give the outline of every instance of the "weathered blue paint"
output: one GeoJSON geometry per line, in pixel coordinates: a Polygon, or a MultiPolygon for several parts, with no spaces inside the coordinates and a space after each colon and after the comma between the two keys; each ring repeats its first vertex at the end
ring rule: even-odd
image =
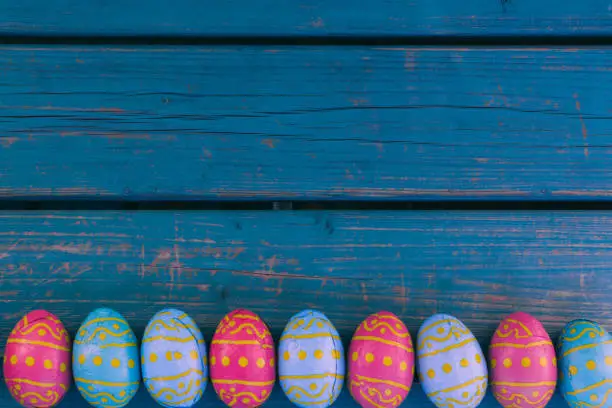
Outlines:
{"type": "Polygon", "coordinates": [[[571,49],[477,48],[259,47],[171,47],[167,48],[45,47],[5,47],[0,49],[0,110],[3,131],[0,137],[0,195],[4,198],[34,197],[51,198],[79,197],[149,199],[442,199],[610,199],[612,182],[612,93],[610,75],[612,48],[571,49]]]}
{"type": "Polygon", "coordinates": [[[9,34],[58,35],[112,35],[141,36],[145,35],[216,36],[358,36],[366,35],[385,36],[522,35],[610,35],[612,24],[611,4],[609,0],[558,1],[552,0],[527,1],[523,0],[473,0],[466,2],[447,0],[408,1],[396,0],[362,0],[356,8],[354,2],[347,0],[305,0],[291,1],[261,0],[256,2],[244,0],[228,0],[223,2],[190,0],[125,0],[121,1],[93,0],[85,2],[74,0],[31,0],[26,4],[8,1],[0,3],[0,32],[9,34]]]}
{"type": "Polygon", "coordinates": [[[197,322],[208,342],[219,320],[230,310],[245,307],[260,315],[277,337],[291,316],[306,307],[324,312],[347,341],[366,315],[385,309],[399,315],[416,337],[416,331],[426,317],[439,312],[451,313],[467,325],[484,347],[500,321],[509,313],[521,310],[535,315],[555,339],[565,322],[577,318],[595,317],[605,327],[611,327],[608,268],[612,260],[610,241],[612,216],[605,212],[429,212],[396,211],[332,212],[321,211],[279,212],[266,211],[118,212],[95,211],[91,212],[0,212],[0,298],[4,302],[0,311],[0,345],[18,319],[29,310],[48,307],[73,334],[87,313],[97,307],[112,307],[124,316],[140,339],[150,317],[167,306],[182,309],[197,322]]]}
{"type": "MultiPolygon", "coordinates": [[[[542,320],[554,339],[566,321],[579,316],[595,316],[610,328],[612,321],[605,312],[611,307],[606,274],[612,253],[609,242],[612,218],[607,212],[292,212],[100,212],[0,213],[0,296],[4,303],[0,312],[0,341],[3,345],[13,323],[28,310],[44,307],[57,314],[73,334],[86,313],[99,305],[112,305],[126,317],[140,339],[145,325],[154,313],[167,306],[180,307],[194,317],[209,343],[216,323],[228,310],[247,305],[268,323],[277,340],[290,315],[307,306],[324,311],[339,329],[346,350],[354,330],[365,315],[382,309],[396,312],[414,333],[425,318],[438,311],[450,311],[463,320],[485,346],[502,317],[514,310],[527,310],[542,320]]],[[[423,392],[415,385],[404,406],[430,406],[423,392]]],[[[141,408],[153,406],[148,393],[142,388],[128,407],[141,408]]],[[[208,388],[198,407],[221,407],[212,388],[208,388]]],[[[266,406],[275,407],[289,406],[278,386],[266,406]]],[[[82,408],[86,406],[74,389],[61,406],[82,408]]],[[[333,407],[356,407],[345,390],[333,407]]],[[[15,407],[5,387],[0,387],[1,406],[15,407]]],[[[491,408],[498,406],[490,393],[480,407],[491,408]]],[[[560,396],[556,395],[548,407],[566,407],[560,396]]]]}

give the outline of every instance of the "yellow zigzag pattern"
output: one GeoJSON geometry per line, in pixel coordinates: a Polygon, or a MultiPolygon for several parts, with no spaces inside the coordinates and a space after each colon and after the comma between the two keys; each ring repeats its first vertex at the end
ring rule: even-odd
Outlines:
{"type": "Polygon", "coordinates": [[[507,401],[514,401],[516,398],[516,402],[523,400],[530,405],[534,405],[539,404],[545,401],[553,395],[555,389],[551,389],[544,393],[542,397],[536,400],[531,400],[526,396],[522,394],[512,394],[508,397],[507,397],[500,393],[495,393],[496,398],[507,401]]]}
{"type": "Polygon", "coordinates": [[[330,384],[325,384],[319,392],[315,394],[310,393],[310,392],[303,388],[295,385],[290,387],[286,392],[287,396],[293,393],[294,392],[299,392],[310,398],[317,398],[321,396],[325,392],[329,385],[330,384]]]}
{"type": "Polygon", "coordinates": [[[113,394],[106,392],[93,393],[89,392],[84,388],[80,386],[79,391],[90,398],[95,399],[100,399],[104,397],[108,398],[114,402],[117,403],[122,404],[126,402],[131,398],[130,395],[125,396],[127,397],[122,398],[118,398],[113,395],[113,394]]]}
{"type": "Polygon", "coordinates": [[[518,325],[526,333],[523,335],[519,334],[519,328],[515,327],[511,329],[506,332],[498,329],[496,332],[497,335],[502,338],[506,338],[513,334],[514,334],[513,338],[519,339],[524,338],[528,338],[533,336],[532,332],[521,322],[513,319],[508,319],[505,321],[518,325]]]}
{"type": "Polygon", "coordinates": [[[55,404],[59,398],[59,394],[57,392],[53,391],[48,391],[47,394],[47,398],[43,397],[40,393],[34,392],[27,392],[18,396],[22,401],[22,402],[29,397],[34,397],[38,399],[39,401],[37,402],[41,402],[47,403],[51,405],[55,404]]]}
{"type": "Polygon", "coordinates": [[[258,404],[252,406],[259,406],[265,401],[265,397],[260,399],[257,395],[251,392],[242,392],[235,394],[230,393],[223,389],[219,393],[220,398],[223,400],[229,399],[229,401],[226,401],[226,404],[231,407],[235,405],[240,397],[247,397],[251,398],[258,404]]]}
{"type": "Polygon", "coordinates": [[[193,380],[190,380],[184,392],[180,393],[171,388],[163,388],[156,392],[153,396],[156,400],[157,399],[162,395],[167,394],[171,394],[177,397],[183,397],[191,393],[191,390],[193,386],[193,380]]]}
{"type": "Polygon", "coordinates": [[[258,338],[262,339],[266,338],[267,332],[260,333],[255,326],[251,323],[242,323],[244,324],[240,324],[237,328],[230,332],[230,335],[234,335],[241,332],[243,330],[247,329],[251,329],[256,335],[258,338]]]}
{"type": "Polygon", "coordinates": [[[579,339],[588,333],[594,333],[600,337],[604,336],[605,334],[604,330],[599,329],[599,330],[593,327],[587,327],[578,333],[576,336],[572,337],[565,337],[564,340],[568,342],[572,342],[577,340],[579,339]]]}
{"type": "Polygon", "coordinates": [[[78,341],[75,341],[76,344],[84,344],[88,343],[94,339],[98,333],[104,332],[105,333],[113,337],[121,337],[129,335],[132,332],[129,328],[122,332],[117,333],[107,329],[108,328],[102,327],[97,327],[86,339],[78,341]]]}
{"type": "Polygon", "coordinates": [[[299,328],[302,326],[305,326],[301,329],[305,330],[309,329],[313,324],[319,322],[326,326],[330,328],[333,328],[328,321],[325,320],[318,317],[312,317],[312,318],[305,320],[302,318],[297,318],[290,321],[290,324],[293,324],[292,329],[294,330],[299,328]]]}
{"type": "Polygon", "coordinates": [[[157,329],[157,326],[163,326],[166,330],[171,331],[180,331],[180,329],[184,328],[188,330],[200,330],[192,324],[186,324],[180,320],[176,319],[172,319],[177,323],[173,325],[167,323],[161,319],[157,319],[150,322],[146,331],[143,337],[148,335],[151,332],[157,329]]]}
{"type": "Polygon", "coordinates": [[[28,328],[22,328],[19,332],[20,334],[25,335],[29,334],[34,331],[40,328],[42,328],[46,329],[48,333],[52,335],[53,338],[60,341],[65,339],[64,335],[64,331],[60,329],[59,332],[59,336],[48,324],[44,322],[40,322],[26,327],[28,328]]]}
{"type": "Polygon", "coordinates": [[[462,335],[460,334],[469,335],[470,331],[466,328],[464,329],[458,326],[451,326],[447,334],[443,337],[439,337],[432,335],[425,337],[420,343],[417,350],[421,350],[427,346],[428,348],[432,347],[430,342],[438,343],[442,343],[447,341],[452,338],[453,335],[460,337],[456,334],[462,335]]]}
{"type": "Polygon", "coordinates": [[[81,330],[91,325],[96,323],[107,322],[115,322],[120,323],[125,326],[127,323],[124,319],[118,318],[113,318],[99,318],[93,319],[89,321],[78,329],[81,330]]]}
{"type": "Polygon", "coordinates": [[[367,322],[368,321],[364,321],[362,325],[363,329],[369,332],[372,332],[376,330],[380,327],[382,326],[389,329],[394,335],[398,337],[403,338],[409,337],[409,333],[405,332],[401,333],[394,329],[389,323],[382,321],[376,321],[376,323],[372,322],[373,326],[369,326],[367,322]]]}

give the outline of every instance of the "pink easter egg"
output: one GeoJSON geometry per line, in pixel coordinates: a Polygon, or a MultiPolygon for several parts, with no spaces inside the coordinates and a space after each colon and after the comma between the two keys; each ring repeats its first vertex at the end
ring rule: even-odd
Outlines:
{"type": "Polygon", "coordinates": [[[261,406],[268,398],[274,385],[276,375],[275,366],[275,354],[272,336],[264,322],[253,312],[243,309],[239,309],[230,313],[223,318],[216,330],[210,348],[210,377],[216,392],[220,399],[228,406],[238,408],[249,408],[261,406]]]}
{"type": "Polygon", "coordinates": [[[13,398],[23,406],[30,408],[48,408],[56,406],[64,396],[71,384],[71,342],[68,333],[59,319],[49,312],[42,310],[36,310],[29,313],[20,320],[9,335],[5,351],[3,370],[6,383],[13,398]]]}
{"type": "Polygon", "coordinates": [[[557,364],[554,347],[549,336],[540,322],[528,313],[518,312],[510,315],[501,322],[492,339],[489,350],[490,373],[492,382],[492,390],[499,403],[504,407],[523,408],[543,408],[548,402],[554,393],[557,379],[557,364]]]}
{"type": "Polygon", "coordinates": [[[349,390],[354,399],[364,408],[397,407],[404,401],[412,385],[414,374],[414,353],[410,334],[401,320],[392,313],[383,311],[369,316],[357,329],[351,341],[349,352],[349,390]]]}

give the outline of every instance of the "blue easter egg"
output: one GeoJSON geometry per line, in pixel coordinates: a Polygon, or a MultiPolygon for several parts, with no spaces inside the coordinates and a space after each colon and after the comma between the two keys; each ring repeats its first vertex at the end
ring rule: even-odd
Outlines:
{"type": "Polygon", "coordinates": [[[573,407],[588,406],[610,406],[612,400],[610,396],[612,388],[612,338],[608,332],[595,322],[581,319],[569,322],[562,331],[558,345],[558,353],[560,374],[559,378],[561,391],[568,404],[573,407]]]}
{"type": "Polygon", "coordinates": [[[73,372],[76,385],[84,399],[94,406],[113,407],[125,407],[136,393],[139,387],[140,373],[137,339],[126,321],[120,313],[107,308],[99,308],[89,314],[80,327],[74,340],[73,353],[73,372]]]}
{"type": "Polygon", "coordinates": [[[326,316],[318,311],[304,310],[290,319],[280,339],[278,350],[278,362],[280,383],[283,390],[291,402],[301,407],[310,408],[324,408],[330,406],[340,394],[343,386],[345,375],[345,365],[343,345],[336,329],[326,316]]]}
{"type": "Polygon", "coordinates": [[[485,359],[479,344],[469,329],[459,320],[452,316],[444,314],[436,314],[427,319],[418,331],[417,342],[418,374],[424,391],[432,402],[438,407],[460,406],[464,408],[473,408],[479,405],[485,395],[488,382],[488,372],[485,359]]]}
{"type": "Polygon", "coordinates": [[[142,342],[141,355],[143,381],[150,394],[156,402],[165,407],[191,407],[199,401],[206,387],[208,374],[206,348],[204,339],[195,322],[184,312],[174,309],[164,309],[153,316],[146,327],[142,342]]]}

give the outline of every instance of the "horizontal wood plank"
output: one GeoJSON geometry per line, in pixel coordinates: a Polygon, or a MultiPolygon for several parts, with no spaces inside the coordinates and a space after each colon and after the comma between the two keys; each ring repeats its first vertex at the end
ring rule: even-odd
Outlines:
{"type": "Polygon", "coordinates": [[[238,47],[106,48],[100,47],[2,47],[0,51],[0,198],[94,198],[167,200],[172,199],[408,199],[610,199],[612,181],[612,84],[610,80],[611,48],[554,49],[498,48],[238,47]]]}
{"type": "MultiPolygon", "coordinates": [[[[347,349],[354,328],[370,313],[387,309],[399,315],[414,335],[424,319],[435,312],[450,312],[465,322],[485,348],[500,319],[516,310],[528,311],[539,318],[555,340],[565,322],[578,317],[593,318],[608,327],[612,327],[612,301],[609,295],[612,217],[608,212],[317,212],[123,212],[97,211],[89,212],[2,212],[0,218],[0,342],[3,346],[13,325],[29,310],[42,307],[58,315],[73,335],[89,311],[100,306],[112,307],[124,314],[140,338],[148,319],[163,307],[179,307],[193,316],[209,341],[221,316],[235,308],[246,307],[260,314],[270,327],[276,340],[291,315],[304,308],[321,309],[336,325],[347,349]]],[[[130,407],[142,408],[152,404],[143,390],[130,407]]],[[[77,393],[73,391],[63,406],[86,407],[77,393]]],[[[410,395],[409,401],[421,407],[426,399],[418,387],[410,395]]],[[[278,388],[268,406],[287,406],[278,388]]],[[[202,406],[220,406],[210,389],[202,406]]],[[[0,404],[11,407],[7,390],[0,386],[0,404]]],[[[355,407],[346,392],[337,406],[355,407]]],[[[490,394],[482,407],[491,408],[498,406],[490,394]]],[[[558,395],[549,406],[559,408],[565,405],[558,395]]]]}
{"type": "Polygon", "coordinates": [[[525,0],[474,0],[467,2],[448,0],[422,0],[409,2],[400,0],[362,0],[358,7],[349,0],[322,1],[318,0],[291,1],[263,0],[256,2],[241,0],[232,0],[221,2],[190,0],[112,0],[92,0],[85,2],[74,0],[32,0],[25,2],[1,2],[0,7],[0,32],[7,34],[50,35],[93,35],[154,36],[165,35],[192,36],[398,36],[443,36],[538,35],[542,36],[569,35],[610,35],[612,28],[612,17],[609,0],[556,1],[552,0],[529,1],[525,0]]]}
{"type": "Polygon", "coordinates": [[[605,212],[404,212],[400,211],[346,212],[327,211],[269,212],[248,211],[126,212],[97,211],[89,212],[2,212],[0,218],[0,334],[4,337],[24,311],[47,306],[64,319],[69,329],[74,331],[88,309],[107,304],[119,309],[140,333],[153,313],[168,305],[186,309],[210,335],[221,317],[234,308],[247,307],[262,315],[277,336],[290,316],[305,307],[321,308],[336,325],[341,335],[348,340],[358,323],[369,314],[386,308],[397,313],[414,332],[425,318],[436,312],[453,312],[468,325],[484,344],[503,316],[517,310],[529,311],[541,319],[554,337],[571,318],[590,317],[612,327],[612,302],[608,292],[609,266],[612,255],[612,216],[605,212]]]}

